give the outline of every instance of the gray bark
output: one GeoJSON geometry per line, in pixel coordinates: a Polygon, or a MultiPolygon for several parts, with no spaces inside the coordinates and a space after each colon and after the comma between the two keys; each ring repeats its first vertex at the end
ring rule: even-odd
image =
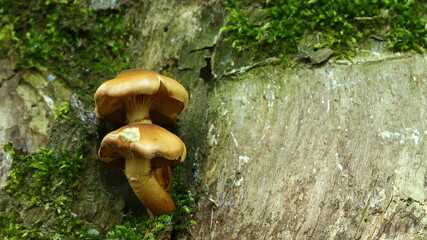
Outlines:
{"type": "Polygon", "coordinates": [[[210,149],[204,165],[202,186],[206,195],[201,197],[194,216],[201,225],[192,233],[199,239],[425,239],[427,218],[426,196],[427,178],[426,145],[427,123],[425,119],[427,64],[425,56],[416,55],[394,59],[384,58],[372,61],[365,58],[354,64],[344,65],[333,63],[314,69],[294,69],[284,70],[282,66],[269,66],[257,68],[241,75],[227,78],[217,83],[209,95],[209,107],[208,140],[210,149]]]}

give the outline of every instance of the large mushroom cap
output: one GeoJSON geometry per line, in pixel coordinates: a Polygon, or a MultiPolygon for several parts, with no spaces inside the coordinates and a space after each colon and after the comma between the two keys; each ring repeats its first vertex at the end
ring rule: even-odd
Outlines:
{"type": "Polygon", "coordinates": [[[103,83],[97,90],[94,97],[96,107],[95,112],[98,117],[103,118],[111,122],[121,124],[126,122],[126,98],[133,97],[140,95],[148,95],[152,96],[149,107],[150,117],[153,123],[160,124],[165,124],[174,122],[179,114],[184,110],[188,103],[189,98],[186,89],[180,83],[175,80],[148,70],[136,69],[123,72],[114,78],[103,83]]]}
{"type": "Polygon", "coordinates": [[[99,151],[99,156],[102,161],[120,166],[124,166],[125,158],[131,153],[141,158],[150,159],[154,169],[157,168],[171,166],[176,166],[182,163],[186,156],[186,149],[185,145],[179,137],[159,126],[152,124],[133,124],[131,125],[127,125],[106,135],[102,141],[99,151]]]}

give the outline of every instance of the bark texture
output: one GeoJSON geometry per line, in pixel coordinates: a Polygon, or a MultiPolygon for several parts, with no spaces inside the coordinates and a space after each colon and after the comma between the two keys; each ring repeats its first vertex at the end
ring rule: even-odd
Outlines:
{"type": "Polygon", "coordinates": [[[195,217],[200,226],[192,233],[200,239],[425,239],[427,222],[427,173],[426,150],[427,124],[426,120],[427,88],[427,60],[425,56],[417,55],[407,57],[377,60],[366,58],[355,64],[341,65],[336,63],[313,69],[285,69],[281,66],[268,66],[256,68],[238,76],[229,77],[218,82],[209,94],[209,108],[208,139],[210,150],[204,164],[204,177],[201,185],[205,187],[206,196],[200,199],[195,217]]]}
{"type": "MultiPolygon", "coordinates": [[[[0,59],[0,110],[1,114],[0,119],[0,143],[11,143],[15,146],[32,153],[37,149],[47,144],[49,134],[54,123],[54,109],[58,108],[71,97],[71,92],[58,82],[50,82],[41,74],[35,71],[31,71],[27,70],[16,73],[14,62],[6,59],[0,59]]],[[[11,160],[3,150],[0,146],[0,190],[6,180],[7,175],[11,167],[11,160]]]]}

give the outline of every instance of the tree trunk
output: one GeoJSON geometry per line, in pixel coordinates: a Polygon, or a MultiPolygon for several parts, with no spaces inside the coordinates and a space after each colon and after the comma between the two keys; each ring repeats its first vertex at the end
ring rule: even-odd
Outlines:
{"type": "MultiPolygon", "coordinates": [[[[223,40],[220,34],[226,16],[222,1],[142,1],[127,12],[126,23],[136,29],[128,47],[134,68],[150,69],[180,81],[190,93],[190,104],[171,130],[186,143],[188,152],[185,164],[185,182],[197,199],[190,218],[199,224],[177,233],[175,238],[190,239],[427,239],[427,170],[426,153],[427,123],[425,119],[427,106],[427,59],[426,55],[398,54],[367,54],[349,61],[332,61],[316,67],[303,64],[288,69],[273,59],[249,65],[243,56],[232,53],[230,43],[223,40]]],[[[92,164],[84,175],[80,198],[85,200],[73,207],[76,213],[104,232],[120,221],[119,211],[130,208],[125,195],[131,192],[129,187],[123,190],[126,180],[120,171],[92,164]],[[94,193],[104,194],[93,201],[94,193]]],[[[31,106],[31,99],[36,100],[47,112],[37,126],[29,123],[37,114],[24,118],[18,122],[28,124],[28,128],[12,123],[13,116],[0,125],[0,137],[5,136],[2,140],[24,144],[28,135],[16,140],[8,129],[27,129],[19,132],[35,132],[41,135],[40,142],[27,148],[31,151],[45,144],[53,121],[54,112],[46,99],[53,90],[27,99],[23,93],[31,93],[40,86],[22,73],[11,79],[12,67],[0,72],[0,96],[9,96],[7,101],[0,101],[0,109],[7,109],[13,99],[18,99],[18,106],[31,106]],[[10,93],[9,89],[15,89],[18,93],[10,93]],[[31,91],[18,91],[29,87],[31,91]]],[[[64,90],[64,95],[55,99],[55,109],[72,93],[64,90]]],[[[93,147],[90,158],[96,158],[96,140],[92,139],[93,147]]]]}
{"type": "Polygon", "coordinates": [[[394,59],[362,60],[350,65],[332,63],[316,69],[296,69],[284,70],[282,66],[267,66],[254,69],[238,76],[229,77],[218,82],[209,94],[209,118],[207,139],[210,149],[204,164],[201,186],[204,190],[194,215],[199,227],[192,233],[200,239],[426,239],[426,175],[427,171],[426,152],[427,123],[425,119],[427,84],[426,57],[419,55],[394,59]]]}

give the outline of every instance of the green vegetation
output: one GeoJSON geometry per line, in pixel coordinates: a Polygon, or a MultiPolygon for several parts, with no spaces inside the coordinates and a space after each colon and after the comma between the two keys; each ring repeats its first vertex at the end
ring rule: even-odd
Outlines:
{"type": "Polygon", "coordinates": [[[70,110],[70,105],[67,101],[67,103],[64,103],[63,106],[57,109],[55,109],[55,117],[54,117],[56,121],[61,121],[59,120],[63,119],[71,121],[72,120],[71,117],[67,116],[70,110]]]}
{"type": "MultiPolygon", "coordinates": [[[[95,229],[83,229],[82,223],[71,209],[72,201],[76,198],[74,190],[78,184],[79,175],[84,165],[82,152],[72,155],[66,150],[62,149],[58,155],[46,148],[39,149],[35,154],[27,156],[19,153],[12,147],[6,144],[5,149],[13,160],[13,168],[5,186],[6,192],[18,202],[14,208],[0,213],[0,237],[8,239],[98,239],[104,236],[95,229]],[[24,215],[16,209],[36,209],[33,224],[28,224],[28,213],[24,215]],[[50,223],[52,227],[47,231],[44,225],[49,221],[55,221],[50,223]],[[45,220],[43,216],[51,216],[45,220]]],[[[191,225],[196,225],[195,221],[186,221],[185,216],[192,211],[189,206],[194,203],[193,198],[187,194],[185,185],[180,183],[179,176],[175,182],[175,190],[172,196],[177,206],[177,210],[170,215],[163,215],[151,220],[148,216],[137,217],[129,214],[121,225],[117,225],[105,235],[105,238],[134,240],[147,239],[153,240],[161,239],[173,230],[183,229],[191,225]]]]}
{"type": "Polygon", "coordinates": [[[52,72],[54,76],[63,80],[77,92],[86,92],[92,90],[99,85],[99,81],[94,79],[105,79],[114,76],[119,72],[129,67],[129,60],[125,55],[126,40],[130,33],[130,29],[125,27],[122,22],[123,10],[113,11],[94,11],[86,0],[57,0],[37,1],[15,0],[0,0],[0,55],[11,59],[15,59],[18,67],[25,69],[34,68],[39,70],[52,72]]]}
{"type": "MultiPolygon", "coordinates": [[[[82,159],[88,145],[86,141],[97,135],[96,125],[84,122],[86,118],[72,109],[70,103],[66,103],[55,111],[56,124],[62,126],[52,133],[54,142],[60,142],[67,145],[67,150],[61,149],[61,145],[54,144],[48,148],[42,148],[32,155],[27,155],[8,145],[4,146],[14,163],[7,182],[0,195],[0,238],[9,239],[101,239],[106,237],[120,239],[159,239],[174,229],[181,229],[195,222],[184,223],[184,216],[190,212],[190,206],[194,200],[189,196],[183,184],[179,183],[179,177],[175,177],[175,189],[173,197],[178,209],[173,214],[151,219],[145,216],[135,216],[129,213],[125,218],[123,224],[116,226],[105,234],[90,228],[72,211],[73,202],[77,199],[80,176],[89,163],[82,159]]],[[[40,71],[47,72],[53,76],[52,80],[60,79],[76,92],[86,105],[93,105],[93,93],[101,81],[112,77],[130,66],[130,61],[125,55],[125,48],[131,29],[123,25],[124,9],[95,11],[91,7],[88,0],[57,0],[37,1],[15,0],[0,0],[0,55],[15,60],[19,69],[36,69],[40,71]]]]}
{"type": "Polygon", "coordinates": [[[196,223],[185,218],[191,211],[190,206],[194,204],[194,199],[188,194],[187,187],[181,182],[182,167],[174,168],[174,189],[172,197],[177,207],[176,211],[170,215],[166,215],[151,219],[146,216],[137,216],[128,212],[122,223],[113,227],[106,233],[100,231],[85,223],[83,219],[79,219],[79,212],[73,212],[74,202],[81,197],[79,189],[87,187],[81,177],[91,171],[85,173],[86,169],[98,170],[92,165],[99,159],[88,159],[87,153],[93,146],[93,142],[86,142],[98,137],[96,129],[81,118],[81,112],[77,112],[67,103],[56,111],[57,125],[54,129],[50,140],[54,142],[60,141],[68,147],[64,149],[57,144],[37,150],[34,154],[28,155],[9,145],[3,147],[13,161],[12,168],[7,181],[0,194],[0,239],[102,239],[106,238],[115,239],[161,239],[173,230],[180,230],[196,223]]]}
{"type": "MultiPolygon", "coordinates": [[[[187,192],[179,177],[175,177],[173,198],[177,206],[177,211],[170,215],[161,216],[155,219],[127,214],[122,224],[116,226],[105,234],[86,225],[72,209],[73,203],[79,196],[79,180],[82,173],[92,162],[83,160],[90,144],[95,145],[96,140],[88,144],[97,134],[96,123],[88,124],[89,120],[80,113],[75,112],[68,102],[55,111],[56,126],[50,139],[53,144],[46,148],[42,148],[30,155],[24,153],[8,145],[4,147],[13,161],[12,169],[5,187],[0,192],[0,238],[9,239],[100,239],[104,238],[129,239],[160,239],[174,229],[182,229],[195,224],[193,221],[186,221],[185,216],[192,211],[189,206],[195,201],[187,192]]],[[[0,55],[14,60],[19,69],[34,69],[50,74],[49,81],[62,80],[74,91],[78,93],[79,97],[87,106],[93,105],[93,93],[101,81],[112,77],[130,66],[130,61],[125,55],[126,42],[132,30],[123,25],[124,9],[95,11],[90,7],[89,0],[55,0],[37,1],[15,0],[0,0],[0,55]]]]}
{"type": "Polygon", "coordinates": [[[81,152],[71,155],[67,150],[63,149],[59,154],[55,154],[50,150],[46,148],[41,148],[32,155],[27,156],[19,153],[12,147],[6,144],[5,149],[13,160],[13,168],[5,185],[6,192],[12,196],[15,201],[16,207],[0,213],[0,236],[7,239],[53,239],[78,238],[85,237],[86,233],[78,227],[81,223],[75,216],[70,207],[75,196],[73,190],[77,185],[80,171],[84,166],[83,161],[83,156],[81,152]],[[17,209],[33,209],[35,215],[33,220],[29,220],[29,215],[23,216],[17,209]],[[54,216],[53,228],[48,231],[42,226],[53,219],[43,219],[43,216],[54,216]]]}
{"type": "MultiPolygon", "coordinates": [[[[6,146],[6,150],[14,160],[14,164],[20,165],[12,170],[9,175],[9,180],[5,186],[8,193],[13,193],[18,199],[25,200],[28,207],[38,206],[42,206],[43,200],[53,195],[57,192],[67,192],[66,189],[71,189],[77,185],[77,181],[80,169],[83,167],[82,155],[78,154],[70,156],[69,152],[63,148],[59,156],[55,156],[53,152],[45,148],[40,148],[34,155],[26,156],[17,154],[15,150],[9,146],[6,146]],[[30,179],[25,178],[31,172],[30,179]]],[[[65,195],[60,197],[54,202],[52,202],[52,206],[58,212],[62,211],[60,206],[63,205],[63,200],[69,197],[65,195]]]]}
{"type": "Polygon", "coordinates": [[[425,13],[426,6],[423,1],[409,0],[357,0],[353,1],[341,0],[259,0],[252,1],[246,0],[229,0],[226,4],[228,14],[225,27],[221,30],[228,33],[228,37],[232,42],[233,47],[240,51],[249,50],[254,54],[265,53],[287,59],[289,55],[297,52],[298,44],[303,38],[305,34],[314,34],[320,38],[315,48],[329,47],[333,49],[339,57],[346,57],[351,56],[362,41],[371,38],[385,42],[388,48],[397,51],[415,50],[423,53],[427,47],[427,34],[426,21],[422,18],[425,13]]]}

